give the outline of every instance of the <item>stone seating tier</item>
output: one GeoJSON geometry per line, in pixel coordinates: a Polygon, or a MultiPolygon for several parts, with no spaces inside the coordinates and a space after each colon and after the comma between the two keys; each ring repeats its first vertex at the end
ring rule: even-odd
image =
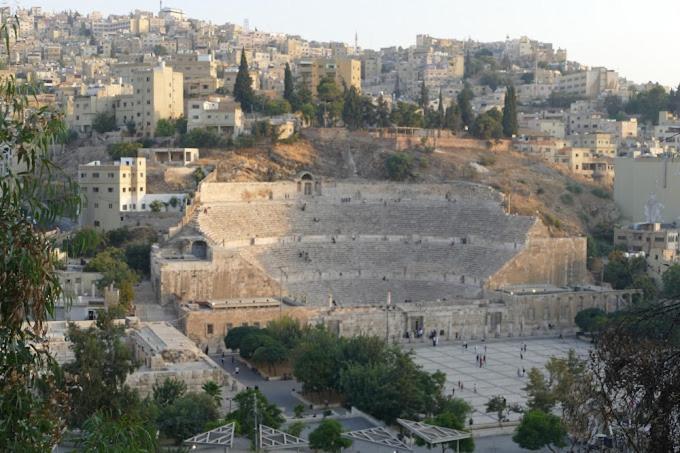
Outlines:
{"type": "Polygon", "coordinates": [[[200,231],[215,245],[242,240],[296,236],[351,235],[398,235],[407,236],[416,235],[445,238],[477,236],[501,243],[524,243],[528,231],[534,223],[534,218],[506,215],[498,203],[485,201],[475,203],[468,201],[449,202],[445,201],[425,200],[379,203],[349,202],[345,203],[329,202],[323,199],[311,199],[303,205],[297,203],[273,201],[233,203],[211,203],[198,210],[197,221],[200,231]]]}

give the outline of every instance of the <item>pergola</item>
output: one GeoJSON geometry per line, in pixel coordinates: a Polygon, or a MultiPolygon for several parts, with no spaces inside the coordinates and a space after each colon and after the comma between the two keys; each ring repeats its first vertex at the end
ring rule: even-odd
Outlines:
{"type": "Polygon", "coordinates": [[[456,450],[459,451],[459,444],[460,440],[466,439],[471,437],[471,433],[448,428],[441,427],[420,422],[401,419],[397,419],[397,423],[403,427],[412,434],[418,437],[430,445],[436,445],[456,441],[457,445],[456,450]]]}
{"type": "Polygon", "coordinates": [[[235,423],[232,422],[207,432],[196,435],[182,442],[186,445],[190,445],[195,450],[198,446],[211,447],[224,447],[226,453],[233,445],[235,423]]]}
{"type": "Polygon", "coordinates": [[[260,448],[267,451],[297,449],[304,447],[308,447],[309,443],[303,439],[289,434],[283,431],[279,430],[260,424],[259,429],[258,443],[260,448]]]}
{"type": "Polygon", "coordinates": [[[413,450],[400,440],[389,431],[383,427],[376,427],[367,429],[348,432],[342,434],[342,436],[355,440],[359,440],[391,448],[397,451],[411,451],[413,450]]]}

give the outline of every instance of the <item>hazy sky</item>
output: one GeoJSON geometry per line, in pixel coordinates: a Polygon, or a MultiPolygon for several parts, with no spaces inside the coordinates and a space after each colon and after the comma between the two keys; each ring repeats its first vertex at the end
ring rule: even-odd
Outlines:
{"type": "MultiPolygon", "coordinates": [[[[312,0],[165,0],[163,5],[181,8],[190,16],[219,23],[229,22],[240,23],[247,17],[252,27],[267,31],[297,34],[309,40],[353,42],[355,31],[359,36],[359,45],[365,48],[376,48],[393,45],[409,46],[415,43],[415,34],[424,33],[437,37],[468,38],[484,41],[497,41],[524,35],[568,49],[568,58],[590,65],[601,65],[617,70],[624,76],[637,82],[658,81],[666,85],[677,86],[680,81],[680,0],[466,0],[342,0],[338,1],[312,0]]],[[[33,2],[22,0],[21,6],[38,5],[48,10],[72,10],[122,14],[135,9],[158,11],[159,2],[144,0],[44,0],[33,2]]]]}

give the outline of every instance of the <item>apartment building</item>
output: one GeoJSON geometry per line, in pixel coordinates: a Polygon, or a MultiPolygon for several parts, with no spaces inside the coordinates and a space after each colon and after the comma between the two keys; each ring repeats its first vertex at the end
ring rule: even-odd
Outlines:
{"type": "Polygon", "coordinates": [[[616,145],[611,134],[600,132],[593,133],[570,135],[568,138],[572,146],[576,148],[583,148],[589,150],[592,154],[613,157],[616,155],[616,145]]]}
{"type": "Polygon", "coordinates": [[[182,117],[184,113],[184,99],[183,74],[174,70],[162,62],[158,66],[151,68],[144,68],[133,70],[130,75],[129,79],[133,89],[133,94],[119,96],[116,105],[116,119],[119,127],[123,128],[133,122],[137,134],[149,137],[154,136],[158,120],[182,117]]]}
{"type": "Polygon", "coordinates": [[[557,79],[557,83],[556,90],[561,93],[588,98],[594,98],[606,92],[618,92],[619,84],[618,72],[601,67],[597,67],[563,75],[557,79]]]}
{"type": "Polygon", "coordinates": [[[614,245],[623,247],[630,253],[644,253],[648,264],[647,273],[658,283],[662,283],[662,275],[671,266],[680,261],[680,243],[678,239],[680,231],[675,223],[665,224],[657,222],[653,223],[642,223],[634,224],[614,229],[614,245]]]}
{"type": "Polygon", "coordinates": [[[207,96],[215,93],[219,85],[218,84],[216,63],[211,54],[178,54],[174,56],[171,63],[174,70],[183,74],[184,97],[194,97],[207,96]]]}
{"type": "Polygon", "coordinates": [[[151,210],[153,202],[157,200],[163,203],[169,203],[172,198],[176,198],[178,203],[174,209],[180,209],[183,205],[184,194],[147,194],[146,173],[146,159],[142,157],[137,158],[123,158],[119,161],[104,163],[100,161],[95,161],[78,166],[78,180],[83,200],[79,222],[81,227],[90,227],[106,231],[122,227],[126,221],[126,214],[151,210]]]}
{"type": "Polygon", "coordinates": [[[668,111],[660,111],[658,125],[654,127],[653,136],[661,141],[668,146],[673,146],[677,149],[680,149],[680,135],[677,134],[680,132],[680,118],[668,111]]]}
{"type": "Polygon", "coordinates": [[[73,113],[67,117],[70,127],[81,133],[87,133],[91,132],[93,123],[97,115],[107,112],[114,112],[116,104],[120,96],[127,95],[132,95],[133,91],[132,85],[126,85],[119,82],[105,84],[99,83],[87,87],[85,94],[74,96],[72,104],[73,106],[73,113]]]}
{"type": "Polygon", "coordinates": [[[327,77],[332,77],[339,86],[355,87],[359,91],[361,91],[361,64],[360,60],[348,58],[336,58],[332,59],[323,59],[300,61],[297,65],[297,74],[298,80],[308,88],[313,95],[317,95],[317,88],[321,80],[327,77]]]}
{"type": "MultiPolygon", "coordinates": [[[[238,73],[239,67],[229,67],[224,69],[223,83],[223,87],[226,92],[231,94],[233,91],[238,73]]],[[[254,69],[250,69],[249,74],[251,81],[251,86],[253,90],[260,90],[260,75],[259,71],[254,69]]]]}
{"type": "Polygon", "coordinates": [[[606,181],[611,182],[614,178],[614,167],[613,158],[608,156],[604,156],[587,148],[571,147],[567,147],[557,151],[555,158],[555,162],[567,166],[572,173],[598,181],[606,181]]]}
{"type": "Polygon", "coordinates": [[[239,103],[230,98],[223,98],[214,96],[204,100],[191,100],[188,105],[187,131],[199,128],[212,130],[233,138],[237,137],[243,132],[244,122],[243,114],[239,103]]]}

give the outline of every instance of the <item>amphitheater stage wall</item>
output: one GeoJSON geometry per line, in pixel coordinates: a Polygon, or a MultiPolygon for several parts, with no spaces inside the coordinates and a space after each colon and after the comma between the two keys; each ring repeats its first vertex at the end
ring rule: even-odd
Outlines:
{"type": "Polygon", "coordinates": [[[549,238],[531,237],[523,249],[512,259],[503,266],[488,282],[487,288],[495,289],[507,286],[523,284],[549,284],[557,286],[570,286],[584,283],[589,280],[586,266],[587,259],[586,246],[586,238],[549,238]]]}
{"type": "Polygon", "coordinates": [[[246,325],[265,327],[268,322],[284,315],[298,320],[303,324],[323,324],[331,331],[345,337],[360,335],[377,336],[395,343],[406,342],[405,333],[421,328],[427,333],[435,330],[446,340],[465,340],[485,338],[568,334],[576,332],[574,319],[579,310],[596,307],[611,312],[627,306],[638,290],[562,291],[554,293],[527,294],[493,293],[491,299],[422,303],[404,303],[387,306],[372,306],[340,308],[297,307],[287,306],[263,308],[228,310],[193,310],[184,306],[182,326],[184,333],[201,347],[209,346],[212,351],[225,349],[223,339],[230,328],[246,325]]]}

